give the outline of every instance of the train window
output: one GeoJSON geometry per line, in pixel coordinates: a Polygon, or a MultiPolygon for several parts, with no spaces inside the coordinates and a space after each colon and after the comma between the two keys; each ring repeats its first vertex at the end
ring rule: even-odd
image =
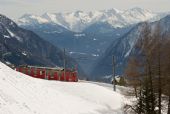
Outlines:
{"type": "Polygon", "coordinates": [[[22,68],[22,73],[25,73],[25,68],[22,68]]]}
{"type": "Polygon", "coordinates": [[[50,75],[52,79],[53,77],[54,79],[54,72],[53,71],[49,72],[52,74],[50,75]]]}
{"type": "Polygon", "coordinates": [[[34,71],[35,77],[37,73],[37,69],[35,67],[34,71]]]}
{"type": "Polygon", "coordinates": [[[58,71],[58,76],[61,76],[62,74],[62,72],[60,71],[58,71]]]}
{"type": "Polygon", "coordinates": [[[28,68],[25,68],[25,74],[29,75],[28,74],[28,68]]]}
{"type": "Polygon", "coordinates": [[[23,67],[22,70],[23,73],[26,74],[27,74],[27,68],[23,67]]]}
{"type": "Polygon", "coordinates": [[[48,72],[49,72],[46,68],[46,76],[48,76],[48,72]]]}
{"type": "Polygon", "coordinates": [[[41,69],[40,74],[41,75],[43,75],[43,71],[41,69]]]}
{"type": "Polygon", "coordinates": [[[23,68],[20,67],[19,70],[19,72],[23,72],[23,68]]]}
{"type": "Polygon", "coordinates": [[[30,76],[34,76],[35,73],[34,72],[35,69],[34,68],[30,68],[30,76]]]}
{"type": "Polygon", "coordinates": [[[46,70],[45,74],[46,72],[46,77],[44,78],[49,79],[50,79],[51,75],[49,70],[47,68],[46,70]]]}
{"type": "Polygon", "coordinates": [[[49,78],[54,78],[54,71],[49,69],[45,71],[42,71],[42,74],[46,74],[46,80],[47,78],[51,79],[49,78]]]}
{"type": "Polygon", "coordinates": [[[29,67],[28,69],[28,75],[32,74],[31,73],[31,69],[29,67]]]}

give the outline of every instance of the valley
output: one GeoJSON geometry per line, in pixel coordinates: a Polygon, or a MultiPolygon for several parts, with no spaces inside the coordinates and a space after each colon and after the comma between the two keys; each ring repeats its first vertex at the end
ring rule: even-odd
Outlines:
{"type": "MultiPolygon", "coordinates": [[[[109,47],[115,48],[113,50],[119,49],[120,54],[123,53],[127,53],[126,58],[122,58],[118,57],[117,64],[121,64],[125,65],[124,60],[125,62],[131,52],[127,50],[123,51],[119,45],[120,40],[132,31],[132,29],[136,29],[135,27],[140,23],[145,21],[154,22],[164,17],[169,13],[157,13],[147,10],[139,8],[134,8],[122,11],[114,9],[100,11],[90,12],[86,12],[80,11],[64,13],[46,13],[41,16],[30,14],[26,14],[19,18],[17,22],[19,26],[32,31],[36,32],[42,38],[51,43],[55,46],[57,46],[61,49],[67,49],[67,55],[69,55],[76,60],[77,60],[80,65],[86,73],[90,79],[95,79],[94,75],[98,75],[103,76],[110,75],[112,72],[111,67],[112,69],[112,59],[110,58],[105,59],[103,56],[107,56],[108,57],[107,53],[110,49],[109,47]],[[104,61],[108,61],[105,64],[104,61]],[[98,70],[102,68],[104,70],[98,70]],[[116,45],[116,47],[113,46],[116,45]]],[[[122,65],[118,65],[118,69],[116,73],[117,75],[121,75],[123,73],[123,69],[122,65]]],[[[114,55],[117,56],[117,54],[110,52],[110,55],[114,55]]]]}

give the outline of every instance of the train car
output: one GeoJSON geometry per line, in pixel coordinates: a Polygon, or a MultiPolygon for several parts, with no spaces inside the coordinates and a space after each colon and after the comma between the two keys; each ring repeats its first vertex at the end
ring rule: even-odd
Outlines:
{"type": "Polygon", "coordinates": [[[16,71],[23,73],[32,77],[37,78],[49,80],[57,80],[61,81],[76,82],[78,81],[77,71],[74,69],[68,69],[64,70],[63,68],[58,68],[44,67],[30,66],[26,65],[22,65],[18,67],[17,66],[16,71]]]}

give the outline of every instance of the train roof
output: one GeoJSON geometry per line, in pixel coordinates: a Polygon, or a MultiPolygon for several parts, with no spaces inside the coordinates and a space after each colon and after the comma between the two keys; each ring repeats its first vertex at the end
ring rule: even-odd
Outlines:
{"type": "MultiPolygon", "coordinates": [[[[60,70],[60,71],[65,69],[62,67],[45,67],[37,66],[23,65],[18,66],[21,67],[34,68],[44,69],[55,70],[60,70]]],[[[73,71],[73,69],[69,70],[71,71],[73,71]]],[[[70,69],[66,69],[68,70],[70,69]]]]}
{"type": "Polygon", "coordinates": [[[64,68],[60,67],[47,67],[35,66],[25,65],[21,65],[18,67],[25,67],[32,68],[36,68],[47,69],[60,70],[64,70],[64,68]]]}

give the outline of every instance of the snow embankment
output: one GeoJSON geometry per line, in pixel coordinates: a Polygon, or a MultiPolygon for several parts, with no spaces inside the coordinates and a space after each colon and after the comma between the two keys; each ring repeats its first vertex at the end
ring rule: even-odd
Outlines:
{"type": "Polygon", "coordinates": [[[95,84],[81,82],[75,83],[77,82],[67,82],[51,81],[32,78],[30,77],[15,71],[6,66],[0,62],[0,114],[123,114],[123,100],[121,94],[117,93],[95,84]]]}

